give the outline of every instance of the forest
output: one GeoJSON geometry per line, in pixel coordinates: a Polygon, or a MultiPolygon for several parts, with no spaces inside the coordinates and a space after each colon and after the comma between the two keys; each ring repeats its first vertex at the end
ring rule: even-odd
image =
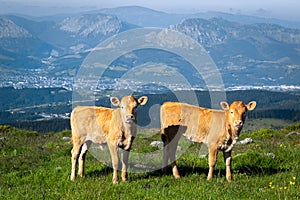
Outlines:
{"type": "MultiPolygon", "coordinates": [[[[159,108],[162,103],[168,101],[177,101],[189,103],[203,107],[221,109],[217,105],[219,100],[226,101],[230,103],[237,100],[247,103],[253,100],[257,102],[257,106],[255,110],[248,113],[248,118],[253,119],[270,118],[288,120],[292,122],[300,121],[300,92],[280,92],[261,90],[242,90],[238,91],[229,91],[225,92],[209,91],[184,91],[168,92],[156,94],[132,93],[136,96],[147,95],[149,99],[147,104],[139,109],[139,117],[138,119],[140,128],[159,128],[159,108]]],[[[42,132],[55,132],[70,129],[69,118],[72,108],[72,92],[61,88],[30,89],[30,88],[18,90],[11,88],[0,88],[0,93],[2,97],[0,100],[0,124],[8,124],[20,128],[42,132]]],[[[94,92],[95,100],[94,105],[111,107],[108,96],[114,91],[94,92]]]]}

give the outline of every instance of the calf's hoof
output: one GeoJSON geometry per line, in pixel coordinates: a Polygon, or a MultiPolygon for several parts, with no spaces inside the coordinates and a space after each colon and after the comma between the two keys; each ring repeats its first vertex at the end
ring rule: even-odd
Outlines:
{"type": "Polygon", "coordinates": [[[70,180],[73,181],[75,181],[75,176],[70,176],[70,180]]]}
{"type": "Polygon", "coordinates": [[[118,180],[114,179],[112,181],[113,184],[118,184],[118,180]]]}
{"type": "Polygon", "coordinates": [[[231,177],[227,177],[227,181],[230,182],[232,181],[232,178],[231,177]]]}
{"type": "Polygon", "coordinates": [[[174,175],[175,179],[180,179],[181,178],[180,175],[174,175]]]}

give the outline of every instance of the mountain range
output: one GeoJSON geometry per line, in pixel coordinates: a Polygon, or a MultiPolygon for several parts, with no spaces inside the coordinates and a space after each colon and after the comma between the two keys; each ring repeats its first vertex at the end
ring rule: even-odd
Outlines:
{"type": "MultiPolygon", "coordinates": [[[[300,73],[300,23],[280,20],[213,12],[190,14],[171,14],[140,7],[133,6],[91,11],[68,16],[64,15],[59,16],[37,17],[14,15],[6,15],[0,16],[0,71],[11,74],[26,74],[28,70],[37,69],[45,72],[46,76],[73,76],[90,50],[102,41],[116,34],[136,28],[145,27],[162,27],[181,32],[191,37],[201,44],[208,52],[220,70],[224,82],[227,87],[250,85],[262,86],[267,85],[300,85],[299,77],[300,73]]],[[[149,62],[152,57],[155,61],[155,54],[148,53],[148,57],[144,58],[139,52],[140,57],[126,60],[120,59],[122,63],[113,62],[116,65],[130,65],[138,60],[138,63],[149,62]]],[[[6,77],[2,72],[1,81],[7,81],[6,77]]],[[[172,67],[181,62],[172,60],[172,67]]],[[[166,55],[165,63],[171,62],[166,55]]]]}

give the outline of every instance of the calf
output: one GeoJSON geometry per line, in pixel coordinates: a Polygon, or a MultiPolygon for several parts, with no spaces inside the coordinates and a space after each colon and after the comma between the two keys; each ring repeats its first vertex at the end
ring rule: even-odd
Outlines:
{"type": "Polygon", "coordinates": [[[195,142],[202,142],[207,144],[209,151],[209,171],[207,179],[211,180],[213,176],[213,172],[217,157],[218,150],[222,151],[223,153],[226,165],[226,179],[230,182],[232,178],[230,169],[231,165],[231,151],[234,144],[236,143],[245,121],[247,111],[252,110],[257,106],[255,101],[245,104],[240,101],[235,101],[230,105],[226,102],[221,102],[221,106],[224,110],[216,110],[204,108],[182,103],[174,102],[167,102],[162,105],[160,110],[161,124],[161,136],[164,143],[163,162],[163,171],[165,171],[168,164],[168,160],[171,159],[173,174],[175,178],[180,178],[176,164],[175,157],[176,150],[180,137],[182,134],[188,139],[195,142]]]}
{"type": "Polygon", "coordinates": [[[126,175],[129,153],[134,137],[136,136],[137,128],[137,106],[146,104],[148,98],[144,96],[137,99],[133,96],[124,96],[121,101],[115,97],[111,97],[111,103],[115,106],[119,106],[119,108],[114,109],[102,107],[98,107],[78,106],[72,111],[71,118],[72,139],[73,149],[71,150],[72,156],[71,160],[72,164],[72,169],[70,179],[74,181],[76,172],[76,164],[78,159],[79,170],[78,168],[78,175],[82,177],[84,172],[84,168],[85,156],[89,147],[92,142],[95,143],[102,144],[107,143],[111,154],[113,170],[113,176],[112,180],[113,184],[118,183],[118,178],[117,171],[119,162],[117,152],[118,147],[124,150],[122,157],[122,181],[127,181],[127,173],[126,175]]]}

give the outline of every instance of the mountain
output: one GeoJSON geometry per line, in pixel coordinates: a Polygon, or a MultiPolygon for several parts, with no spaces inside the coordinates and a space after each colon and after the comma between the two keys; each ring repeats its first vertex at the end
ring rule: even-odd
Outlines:
{"type": "MultiPolygon", "coordinates": [[[[207,13],[185,14],[171,14],[137,6],[129,6],[91,11],[67,16],[63,15],[42,18],[14,15],[0,16],[0,70],[7,73],[0,74],[0,86],[35,87],[50,87],[63,83],[68,88],[72,88],[72,78],[76,73],[82,62],[92,49],[102,41],[118,33],[139,27],[158,26],[181,32],[193,38],[203,45],[218,67],[227,88],[238,86],[279,86],[283,85],[292,86],[299,86],[300,54],[299,46],[300,40],[300,30],[268,23],[250,23],[261,21],[268,22],[268,19],[246,16],[211,12],[207,13]],[[215,15],[222,16],[222,18],[210,18],[215,15]],[[230,21],[225,19],[230,17],[230,21]]],[[[112,63],[117,70],[109,69],[105,72],[112,79],[120,77],[127,71],[137,66],[144,67],[150,63],[154,68],[145,70],[152,74],[157,70],[163,69],[168,73],[176,72],[168,70],[168,66],[177,67],[177,71],[183,74],[189,80],[198,81],[194,72],[189,70],[188,64],[176,55],[158,50],[140,49],[128,55],[123,55],[112,63]],[[152,63],[158,63],[163,65],[156,66],[152,63]]],[[[204,80],[198,84],[205,84],[204,80]]]]}
{"type": "Polygon", "coordinates": [[[300,28],[300,21],[294,21],[284,20],[280,19],[263,17],[238,14],[226,13],[222,12],[208,11],[209,12],[196,13],[188,17],[189,18],[200,18],[204,19],[219,18],[225,19],[225,20],[239,23],[244,24],[254,24],[261,23],[270,24],[274,24],[282,26],[289,28],[293,28],[298,29],[300,28]]]}
{"type": "MultiPolygon", "coordinates": [[[[38,21],[14,15],[0,16],[0,68],[20,68],[24,69],[29,68],[39,68],[48,65],[49,61],[64,60],[67,55],[71,55],[84,53],[88,49],[95,47],[100,42],[113,35],[129,29],[135,28],[138,26],[121,21],[115,16],[98,13],[99,14],[81,14],[69,17],[57,22],[58,21],[38,21]]],[[[79,59],[76,63],[81,63],[83,59],[79,59]]]]}
{"type": "Polygon", "coordinates": [[[0,67],[9,68],[20,68],[27,67],[36,68],[41,66],[40,57],[46,57],[50,55],[50,51],[54,48],[51,45],[35,36],[35,35],[25,28],[15,23],[10,19],[6,17],[0,16],[0,62],[0,67]]]}
{"type": "Polygon", "coordinates": [[[125,7],[108,8],[92,11],[90,12],[96,12],[103,13],[116,16],[123,21],[124,21],[137,25],[141,27],[167,27],[172,24],[178,23],[179,22],[186,17],[187,17],[187,15],[181,14],[171,14],[143,7],[137,6],[123,6],[125,7]]]}
{"type": "Polygon", "coordinates": [[[83,49],[91,48],[95,46],[100,42],[105,39],[113,35],[132,28],[137,27],[135,26],[121,21],[115,16],[98,13],[99,14],[85,14],[68,17],[52,26],[47,32],[44,32],[38,36],[44,40],[45,40],[54,45],[65,49],[67,52],[76,53],[83,49]]]}
{"type": "Polygon", "coordinates": [[[15,24],[15,23],[8,19],[3,17],[1,17],[0,20],[0,26],[2,27],[0,30],[0,38],[25,38],[32,37],[32,36],[28,31],[21,27],[15,24]]]}
{"type": "Polygon", "coordinates": [[[190,36],[209,49],[212,47],[220,47],[217,45],[222,45],[239,41],[244,41],[250,43],[252,47],[248,47],[248,51],[243,45],[244,50],[243,51],[239,48],[233,49],[234,53],[242,52],[247,50],[247,55],[255,56],[254,53],[261,59],[277,59],[289,55],[293,61],[299,62],[299,58],[297,56],[291,57],[292,55],[279,49],[273,49],[279,51],[277,54],[270,54],[269,50],[273,50],[267,47],[272,46],[276,44],[281,45],[291,45],[291,48],[297,48],[300,43],[300,30],[287,28],[272,24],[254,24],[246,25],[228,21],[221,18],[213,18],[208,20],[197,18],[194,19],[188,19],[174,26],[170,26],[171,29],[184,33],[190,36]],[[266,52],[262,50],[266,48],[266,52]],[[250,52],[249,48],[253,50],[250,52]]]}
{"type": "Polygon", "coordinates": [[[232,85],[241,84],[254,84],[267,85],[271,83],[276,84],[295,84],[299,85],[300,55],[299,49],[300,41],[300,30],[287,28],[272,24],[242,24],[217,18],[207,20],[196,18],[194,19],[188,19],[176,25],[169,27],[172,29],[183,33],[190,36],[204,46],[220,69],[224,79],[225,83],[232,85]]]}
{"type": "Polygon", "coordinates": [[[300,21],[292,21],[270,18],[261,17],[239,14],[235,14],[220,12],[210,11],[206,12],[192,13],[178,14],[180,13],[168,13],[155,10],[143,7],[137,6],[121,6],[123,7],[109,8],[85,12],[88,13],[102,13],[117,16],[120,20],[128,22],[143,27],[163,27],[165,28],[171,25],[177,24],[186,19],[193,18],[211,19],[212,18],[221,18],[230,21],[244,24],[265,23],[271,24],[275,24],[290,28],[300,28],[300,21]]]}

